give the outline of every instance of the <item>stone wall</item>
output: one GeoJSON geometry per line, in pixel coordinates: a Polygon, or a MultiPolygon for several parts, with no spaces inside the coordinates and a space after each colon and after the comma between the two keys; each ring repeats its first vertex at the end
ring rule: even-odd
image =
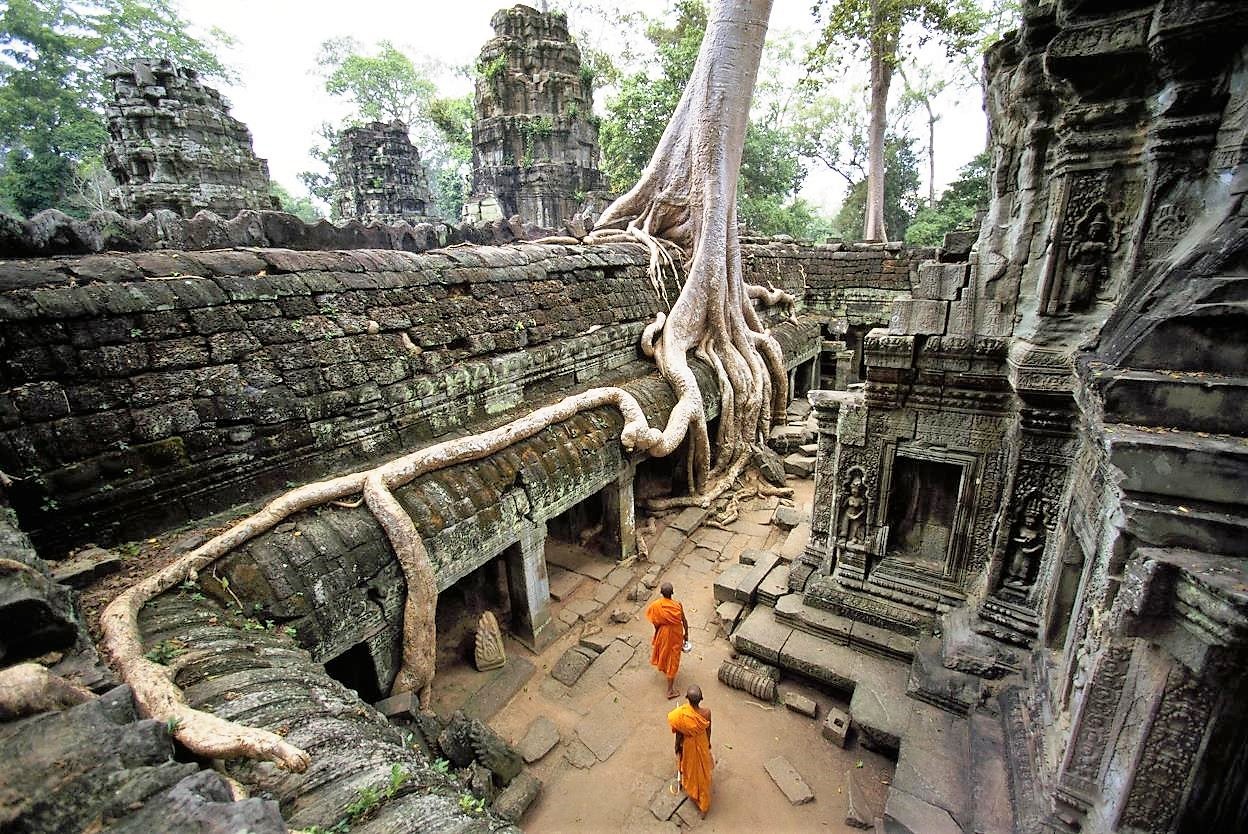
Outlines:
{"type": "MultiPolygon", "coordinates": [[[[0,469],[22,477],[14,497],[29,529],[43,545],[54,549],[90,535],[126,539],[209,513],[295,481],[383,455],[499,415],[585,380],[647,373],[651,367],[639,361],[637,339],[657,308],[641,246],[471,248],[425,253],[364,250],[321,252],[263,249],[121,254],[0,262],[0,333],[5,345],[3,404],[0,408],[0,469]]],[[[781,264],[762,246],[751,260],[760,280],[774,280],[781,264]]],[[[811,319],[792,357],[806,358],[818,350],[820,320],[811,319]]],[[[802,296],[802,275],[791,271],[774,282],[802,296]]]]}
{"type": "Polygon", "coordinates": [[[253,154],[251,135],[245,125],[229,115],[227,103],[216,90],[201,83],[195,71],[163,60],[155,63],[138,62],[127,68],[115,68],[106,75],[113,85],[114,99],[106,110],[110,140],[105,153],[105,163],[118,185],[109,196],[122,214],[136,219],[158,209],[167,209],[187,218],[204,209],[231,218],[240,211],[273,208],[267,163],[253,154]]]}
{"type": "Polygon", "coordinates": [[[598,166],[598,127],[593,113],[592,80],[583,70],[579,49],[569,36],[565,15],[560,12],[542,13],[521,4],[495,13],[491,21],[496,34],[482,49],[478,60],[473,131],[473,194],[469,214],[480,213],[482,201],[492,201],[505,218],[516,214],[539,227],[558,229],[591,198],[606,187],[598,166]]]}
{"type": "Polygon", "coordinates": [[[993,132],[992,200],[975,246],[966,256],[921,264],[910,296],[895,300],[889,323],[866,337],[867,383],[863,391],[816,397],[821,436],[815,512],[829,517],[828,531],[799,575],[806,603],[915,641],[906,692],[956,714],[973,713],[987,694],[999,691],[1016,831],[1158,832],[1236,829],[1244,818],[1248,608],[1242,556],[1248,523],[1245,388],[1248,366],[1244,315],[1248,178],[1247,22],[1229,6],[1141,2],[1123,4],[1027,3],[1021,28],[989,51],[987,101],[993,132]],[[889,512],[900,465],[962,467],[952,545],[940,565],[921,552],[901,553],[895,541],[907,518],[889,512]]]}
{"type": "Polygon", "coordinates": [[[434,213],[427,176],[418,151],[409,139],[407,125],[397,119],[388,124],[377,122],[345,129],[338,134],[334,170],[336,189],[332,201],[335,218],[339,220],[354,219],[387,223],[419,222],[434,213]]]}

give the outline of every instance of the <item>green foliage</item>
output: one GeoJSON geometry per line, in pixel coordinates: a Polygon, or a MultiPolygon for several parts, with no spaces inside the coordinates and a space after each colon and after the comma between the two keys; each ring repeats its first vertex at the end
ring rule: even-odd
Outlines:
{"type": "MultiPolygon", "coordinates": [[[[909,138],[889,137],[885,143],[885,180],[884,209],[885,225],[891,240],[900,240],[918,210],[920,181],[917,157],[913,148],[913,140],[909,138]]],[[[852,184],[834,221],[834,232],[849,241],[861,239],[865,214],[866,196],[866,178],[852,184]]]]}
{"type": "Polygon", "coordinates": [[[308,196],[293,197],[287,189],[275,181],[270,183],[270,193],[278,202],[282,210],[295,215],[306,222],[312,223],[322,219],[323,215],[308,196]]]}
{"type": "Polygon", "coordinates": [[[444,758],[437,758],[433,763],[432,768],[434,771],[442,775],[447,775],[450,771],[450,761],[444,758]]]}
{"type": "Polygon", "coordinates": [[[934,206],[925,207],[919,211],[905,234],[905,241],[911,245],[928,246],[938,246],[947,232],[960,228],[970,227],[980,206],[986,204],[989,198],[989,152],[984,150],[960,170],[958,179],[949,185],[934,206]]]}
{"type": "Polygon", "coordinates": [[[188,33],[188,27],[171,0],[96,0],[82,4],[61,0],[9,0],[0,10],[0,209],[28,215],[50,207],[80,215],[99,206],[99,189],[85,199],[80,180],[90,181],[92,168],[99,165],[100,148],[107,139],[102,110],[110,92],[104,69],[112,62],[125,63],[165,56],[210,78],[230,77],[213,50],[229,40],[217,31],[201,40],[188,33]]]}
{"type": "Polygon", "coordinates": [[[161,641],[155,645],[152,649],[145,653],[144,657],[150,661],[163,665],[168,665],[170,661],[185,653],[187,649],[184,643],[180,641],[170,639],[161,641]]]}
{"type": "Polygon", "coordinates": [[[881,57],[889,64],[896,62],[902,34],[913,36],[913,43],[907,43],[906,54],[933,39],[941,41],[950,57],[955,57],[978,46],[980,33],[989,17],[975,0],[815,0],[814,10],[822,26],[821,36],[810,56],[812,63],[839,60],[844,56],[834,51],[834,47],[845,48],[849,55],[883,51],[881,57]]]}
{"type": "Polygon", "coordinates": [[[469,793],[461,793],[459,797],[459,806],[462,811],[473,816],[480,816],[484,814],[485,810],[485,800],[469,793]]]}
{"type": "Polygon", "coordinates": [[[378,42],[375,55],[361,54],[359,44],[350,38],[337,38],[323,42],[318,62],[326,74],[325,89],[331,95],[343,97],[352,103],[359,118],[366,121],[391,121],[397,118],[409,126],[425,113],[436,91],[435,85],[415,65],[411,60],[388,41],[378,42]]]}
{"type": "Polygon", "coordinates": [[[477,68],[478,73],[484,78],[488,80],[493,81],[501,77],[507,68],[507,61],[505,56],[501,54],[487,62],[479,62],[477,68]]]}
{"type": "Polygon", "coordinates": [[[372,813],[379,805],[381,801],[381,795],[379,791],[370,787],[363,787],[358,790],[355,798],[344,809],[349,821],[353,824],[372,813]]]}

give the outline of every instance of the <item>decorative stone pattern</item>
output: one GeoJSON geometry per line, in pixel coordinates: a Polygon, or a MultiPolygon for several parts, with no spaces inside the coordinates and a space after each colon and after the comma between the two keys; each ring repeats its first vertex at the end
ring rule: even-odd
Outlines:
{"type": "Polygon", "coordinates": [[[387,223],[407,222],[416,223],[432,214],[432,200],[426,174],[418,151],[409,139],[407,125],[397,119],[388,124],[379,122],[343,129],[337,139],[335,173],[337,184],[332,202],[335,219],[354,219],[387,223]]]}
{"type": "Polygon", "coordinates": [[[560,12],[543,13],[522,4],[498,11],[491,20],[496,36],[484,45],[478,59],[473,134],[473,193],[467,213],[484,217],[484,203],[505,218],[517,214],[535,226],[556,229],[591,203],[605,205],[604,180],[598,168],[598,126],[593,114],[592,79],[582,66],[580,52],[569,36],[565,15],[560,12]]]}
{"type": "Polygon", "coordinates": [[[137,219],[158,209],[167,209],[187,218],[204,209],[231,218],[240,211],[273,208],[267,163],[254,155],[250,133],[245,125],[229,115],[228,105],[216,90],[201,83],[195,71],[163,60],[155,63],[138,62],[127,68],[116,67],[107,73],[115,98],[106,111],[110,138],[104,161],[118,185],[109,196],[122,214],[137,219]]]}

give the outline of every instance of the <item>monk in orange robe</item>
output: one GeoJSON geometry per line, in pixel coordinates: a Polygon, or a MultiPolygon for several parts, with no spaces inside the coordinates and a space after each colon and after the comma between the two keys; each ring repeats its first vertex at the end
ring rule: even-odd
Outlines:
{"type": "Polygon", "coordinates": [[[678,764],[681,786],[697,806],[704,818],[709,809],[711,789],[711,772],[714,764],[711,752],[711,713],[709,709],[701,706],[702,694],[699,686],[691,686],[687,693],[688,703],[677,707],[668,714],[668,722],[675,736],[675,752],[678,764]]]}
{"type": "Polygon", "coordinates": [[[646,617],[655,627],[652,643],[651,664],[660,670],[667,678],[667,698],[671,699],[677,697],[674,681],[678,670],[683,646],[688,637],[688,624],[681,604],[672,599],[673,586],[666,582],[661,585],[661,597],[650,604],[646,610],[646,617]]]}

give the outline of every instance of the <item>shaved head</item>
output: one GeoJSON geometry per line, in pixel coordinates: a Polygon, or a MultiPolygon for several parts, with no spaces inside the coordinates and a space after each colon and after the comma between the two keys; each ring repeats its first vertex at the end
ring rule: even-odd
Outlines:
{"type": "Polygon", "coordinates": [[[702,692],[699,686],[693,684],[687,691],[686,696],[691,705],[696,706],[700,703],[703,698],[702,692]]]}
{"type": "Polygon", "coordinates": [[[664,582],[660,587],[660,591],[662,595],[667,598],[671,597],[673,593],[673,587],[670,582],[664,582]]]}

